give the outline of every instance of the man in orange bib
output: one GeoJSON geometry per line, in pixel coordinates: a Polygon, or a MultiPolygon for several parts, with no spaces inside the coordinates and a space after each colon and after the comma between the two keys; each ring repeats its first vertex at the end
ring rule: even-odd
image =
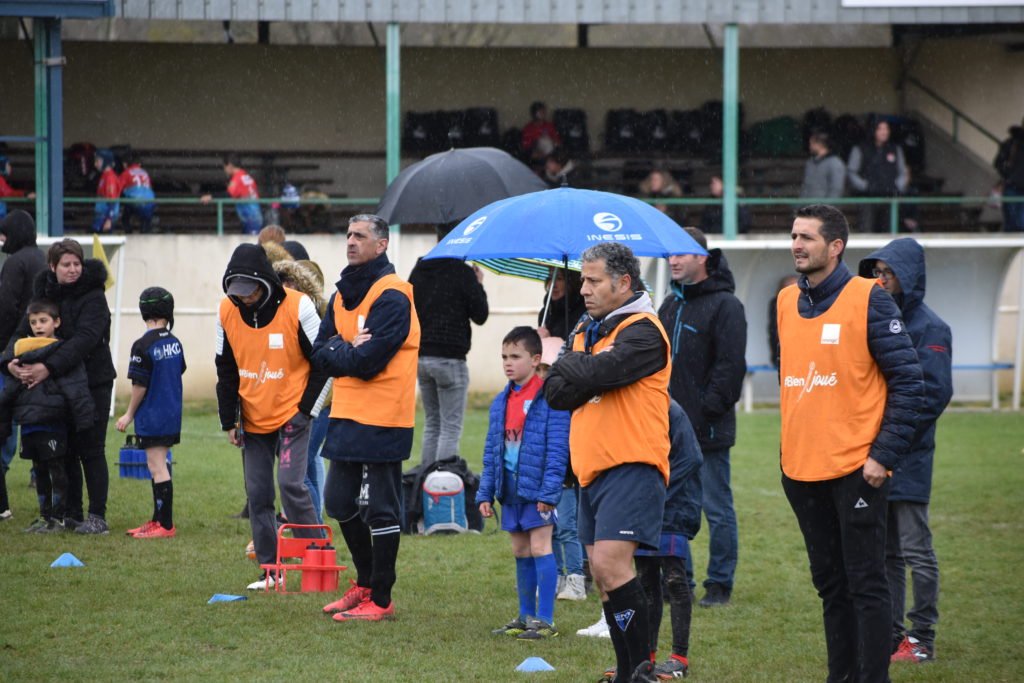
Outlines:
{"type": "Polygon", "coordinates": [[[645,592],[633,569],[633,555],[639,546],[653,551],[659,548],[669,466],[668,384],[671,370],[669,341],[640,278],[639,262],[629,247],[619,242],[603,242],[582,252],[582,293],[588,313],[567,341],[570,350],[553,364],[545,384],[545,397],[553,409],[573,411],[570,426],[571,464],[581,486],[578,525],[579,539],[586,549],[601,598],[617,660],[613,681],[655,681],[648,632],[648,607],[645,592]]]}
{"type": "Polygon", "coordinates": [[[777,302],[780,346],[781,463],[783,487],[804,536],[814,586],[822,600],[828,660],[828,681],[879,683],[888,681],[891,629],[891,605],[885,563],[888,476],[909,448],[922,398],[922,370],[895,301],[876,281],[854,276],[842,261],[850,229],[841,211],[829,205],[809,205],[797,210],[792,229],[792,252],[799,282],[780,291],[777,302]]]}
{"type": "Polygon", "coordinates": [[[412,286],[398,277],[386,254],[389,237],[389,225],[378,216],[367,214],[350,217],[347,236],[347,266],[342,272],[314,345],[313,366],[336,378],[327,436],[322,453],[331,463],[323,491],[327,515],[337,520],[357,571],[357,580],[342,598],[323,607],[337,621],[378,621],[395,615],[391,592],[396,579],[395,569],[400,537],[401,462],[410,457],[415,417],[415,395],[420,328],[413,301],[412,286]]]}
{"type": "MultiPolygon", "coordinates": [[[[220,302],[216,331],[217,392],[220,421],[232,444],[242,448],[249,516],[257,562],[265,565],[275,562],[277,526],[274,507],[274,463],[277,458],[277,475],[282,507],[291,524],[317,524],[317,518],[305,482],[310,416],[326,383],[326,375],[311,372],[309,360],[320,319],[312,301],[305,295],[282,286],[262,247],[254,244],[241,244],[234,250],[222,282],[226,297],[220,302]]],[[[262,577],[247,587],[252,590],[263,589],[281,577],[262,577]]]]}

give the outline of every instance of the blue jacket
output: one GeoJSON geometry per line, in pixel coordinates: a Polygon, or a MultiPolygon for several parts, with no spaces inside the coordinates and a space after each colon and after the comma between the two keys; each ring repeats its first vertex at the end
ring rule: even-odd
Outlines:
{"type": "MultiPolygon", "coordinates": [[[[881,425],[868,455],[891,471],[895,470],[901,459],[907,454],[914,435],[923,392],[921,367],[897,305],[885,290],[878,286],[872,288],[868,305],[867,342],[869,351],[885,380],[888,393],[881,425]]],[[[854,276],[844,263],[840,262],[833,272],[812,289],[805,274],[799,277],[798,313],[801,317],[807,319],[818,317],[828,310],[848,283],[854,276]]]]}
{"type": "MultiPolygon", "coordinates": [[[[543,391],[538,391],[528,410],[525,420],[518,462],[518,495],[527,500],[556,505],[560,502],[569,455],[569,438],[570,412],[552,409],[544,398],[543,391]]],[[[488,432],[485,443],[481,479],[475,503],[492,502],[497,495],[501,501],[504,472],[504,432],[507,398],[511,389],[511,383],[495,397],[490,408],[488,432]]]]}
{"type": "Polygon", "coordinates": [[[703,456],[695,431],[685,413],[676,401],[672,400],[669,407],[670,458],[670,478],[668,484],[662,527],[662,534],[681,534],[692,540],[700,529],[702,506],[702,486],[700,472],[703,462],[703,456]]]}
{"type": "Polygon", "coordinates": [[[936,423],[952,396],[951,330],[949,326],[924,303],[926,280],[924,248],[912,238],[902,238],[894,241],[861,260],[859,270],[861,276],[870,277],[877,260],[884,261],[895,274],[903,292],[893,297],[900,309],[923,371],[924,393],[910,449],[893,472],[889,500],[929,503],[931,489],[936,423]]]}

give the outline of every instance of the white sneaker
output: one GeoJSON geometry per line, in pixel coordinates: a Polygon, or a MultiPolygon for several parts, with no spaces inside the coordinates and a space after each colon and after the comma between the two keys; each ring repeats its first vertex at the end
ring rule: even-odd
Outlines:
{"type": "Polygon", "coordinates": [[[270,580],[268,582],[265,575],[256,581],[247,586],[247,590],[267,590],[268,588],[272,589],[276,586],[280,587],[282,584],[282,579],[280,575],[271,574],[270,580]]]}
{"type": "Polygon", "coordinates": [[[609,627],[605,619],[603,611],[599,620],[594,624],[588,627],[581,629],[576,632],[578,636],[610,638],[610,634],[609,627]]]}
{"type": "Polygon", "coordinates": [[[5,521],[12,518],[14,513],[9,509],[0,512],[0,521],[5,521]]]}
{"type": "Polygon", "coordinates": [[[585,581],[585,577],[581,574],[573,574],[567,576],[564,585],[557,595],[557,599],[576,601],[586,600],[585,581]]]}
{"type": "Polygon", "coordinates": [[[559,574],[558,577],[556,587],[556,596],[561,593],[562,593],[565,587],[566,583],[566,576],[559,574]]]}

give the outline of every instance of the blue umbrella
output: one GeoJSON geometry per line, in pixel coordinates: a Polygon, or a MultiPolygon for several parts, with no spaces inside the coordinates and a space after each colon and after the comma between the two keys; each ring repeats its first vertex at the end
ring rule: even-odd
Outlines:
{"type": "Polygon", "coordinates": [[[483,207],[463,220],[423,258],[459,258],[465,260],[513,258],[540,258],[553,259],[567,263],[570,258],[578,258],[585,249],[603,241],[617,241],[628,245],[637,256],[666,257],[673,254],[708,254],[680,226],[662,212],[639,200],[612,193],[563,187],[504,199],[483,207]]]}

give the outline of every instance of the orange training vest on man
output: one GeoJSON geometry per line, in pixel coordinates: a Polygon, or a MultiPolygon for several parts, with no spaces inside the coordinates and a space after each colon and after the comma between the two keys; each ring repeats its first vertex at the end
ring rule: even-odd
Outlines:
{"type": "MultiPolygon", "coordinates": [[[[655,324],[664,339],[666,347],[666,366],[659,371],[627,386],[596,396],[573,412],[570,427],[570,450],[572,467],[582,486],[587,486],[605,470],[627,463],[645,463],[657,467],[668,483],[669,475],[669,453],[670,447],[668,417],[669,403],[668,390],[671,366],[668,338],[658,318],[651,313],[638,313],[627,317],[608,335],[597,342],[591,351],[595,354],[613,343],[619,332],[632,323],[646,319],[655,324]]],[[[584,351],[585,335],[582,330],[574,338],[573,351],[584,351]]]]}
{"type": "Polygon", "coordinates": [[[401,347],[384,369],[369,381],[353,377],[340,377],[334,379],[331,418],[346,418],[364,424],[386,427],[413,428],[415,420],[415,396],[420,328],[413,302],[413,287],[393,273],[379,278],[371,287],[359,305],[352,312],[345,309],[340,294],[335,297],[333,311],[336,329],[343,339],[351,342],[357,334],[360,317],[365,321],[374,302],[386,289],[393,289],[402,293],[408,298],[410,307],[410,330],[401,347]]]}
{"type": "Polygon", "coordinates": [[[823,481],[845,476],[864,465],[881,424],[887,398],[887,385],[868,348],[867,339],[868,302],[876,281],[855,276],[844,288],[827,312],[817,317],[805,320],[798,312],[799,288],[792,284],[778,294],[778,324],[781,353],[780,374],[781,378],[780,403],[782,420],[781,465],[786,477],[802,481],[823,481]]]}
{"type": "Polygon", "coordinates": [[[241,399],[244,430],[254,433],[269,433],[277,430],[296,414],[309,377],[309,364],[298,343],[299,303],[304,294],[285,288],[286,296],[279,306],[272,321],[268,325],[258,328],[251,327],[242,320],[238,307],[227,297],[221,301],[219,313],[220,321],[235,358],[239,373],[239,395],[241,399]]]}

